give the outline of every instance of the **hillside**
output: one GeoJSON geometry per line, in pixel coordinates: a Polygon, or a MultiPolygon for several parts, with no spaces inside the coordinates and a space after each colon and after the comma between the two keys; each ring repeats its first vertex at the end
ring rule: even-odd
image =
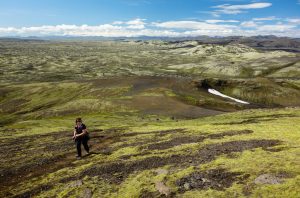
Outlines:
{"type": "Polygon", "coordinates": [[[300,117],[300,53],[279,50],[265,50],[236,42],[222,43],[203,43],[198,40],[186,41],[147,40],[97,41],[52,41],[1,39],[0,44],[0,141],[1,150],[0,185],[0,197],[295,197],[299,195],[300,169],[299,153],[300,129],[299,125],[300,117]],[[91,135],[91,153],[80,160],[75,160],[76,150],[72,137],[75,117],[82,117],[91,135]]]}

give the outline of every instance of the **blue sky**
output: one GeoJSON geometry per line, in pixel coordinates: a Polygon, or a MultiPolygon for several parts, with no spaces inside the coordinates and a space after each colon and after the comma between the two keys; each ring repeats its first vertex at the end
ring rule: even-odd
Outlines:
{"type": "Polygon", "coordinates": [[[144,35],[149,36],[188,36],[209,35],[213,36],[246,35],[244,36],[273,34],[280,36],[287,36],[300,37],[300,0],[184,0],[8,0],[0,0],[0,36],[42,36],[57,35],[86,36],[140,36],[144,35]]]}

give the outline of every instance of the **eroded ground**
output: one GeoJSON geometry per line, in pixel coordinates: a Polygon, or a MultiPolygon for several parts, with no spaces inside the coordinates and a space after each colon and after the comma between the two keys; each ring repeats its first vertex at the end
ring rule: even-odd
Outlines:
{"type": "MultiPolygon", "coordinates": [[[[300,109],[275,110],[251,110],[192,120],[182,120],[176,121],[171,119],[153,120],[145,118],[138,121],[141,127],[132,126],[130,122],[123,123],[115,128],[101,128],[93,126],[97,121],[97,117],[91,116],[86,118],[88,124],[90,120],[91,146],[92,154],[80,160],[75,159],[75,146],[71,139],[72,134],[71,130],[64,130],[45,134],[27,135],[29,129],[21,135],[2,138],[1,145],[1,164],[5,166],[1,167],[1,196],[8,197],[57,197],[83,196],[87,194],[96,197],[116,197],[120,196],[131,197],[183,197],[212,196],[222,197],[231,196],[251,196],[255,197],[259,194],[267,196],[275,195],[277,197],[292,197],[299,192],[299,135],[299,125],[289,125],[300,121],[300,109]],[[262,174],[268,174],[282,182],[275,185],[267,183],[257,184],[253,181],[262,174]],[[254,116],[260,118],[258,122],[242,125],[233,121],[250,119],[254,116]],[[231,125],[226,124],[230,121],[231,125]]],[[[14,130],[12,126],[1,130],[14,130]]]]}

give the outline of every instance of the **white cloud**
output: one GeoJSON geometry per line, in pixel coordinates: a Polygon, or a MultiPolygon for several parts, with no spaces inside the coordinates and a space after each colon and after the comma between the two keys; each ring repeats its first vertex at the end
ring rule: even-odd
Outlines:
{"type": "Polygon", "coordinates": [[[254,18],[251,20],[258,21],[268,21],[277,20],[279,19],[274,16],[269,16],[271,17],[258,18],[254,18]]]}
{"type": "Polygon", "coordinates": [[[120,25],[125,23],[122,21],[115,21],[111,24],[116,25],[120,25]]]}
{"type": "Polygon", "coordinates": [[[144,19],[137,18],[132,20],[125,22],[127,21],[123,22],[125,21],[115,21],[111,24],[116,25],[128,25],[127,28],[132,29],[144,29],[146,24],[144,21],[146,20],[144,19]]]}
{"type": "Polygon", "coordinates": [[[237,26],[229,25],[210,24],[209,23],[194,21],[166,21],[168,22],[157,23],[153,23],[154,26],[162,28],[177,29],[183,29],[200,30],[217,30],[232,29],[236,27],[237,26]]]}
{"type": "Polygon", "coordinates": [[[50,26],[23,27],[19,28],[13,27],[0,27],[0,36],[94,36],[117,37],[134,37],[143,36],[178,37],[201,36],[201,35],[216,36],[236,36],[240,35],[244,36],[263,35],[271,35],[269,34],[280,36],[300,37],[300,28],[297,27],[300,22],[300,19],[287,19],[275,24],[264,24],[264,21],[256,21],[252,20],[248,21],[243,21],[239,24],[232,20],[232,24],[222,24],[227,22],[230,20],[207,20],[206,22],[202,22],[193,20],[179,21],[170,21],[150,23],[146,23],[144,19],[134,19],[129,21],[115,22],[109,24],[105,24],[93,26],[87,25],[66,25],[66,24],[50,26]]]}
{"type": "Polygon", "coordinates": [[[283,32],[291,30],[297,26],[292,25],[276,24],[274,25],[264,25],[257,27],[257,30],[260,32],[271,33],[269,34],[273,33],[278,32],[283,32]]]}
{"type": "Polygon", "coordinates": [[[204,22],[213,24],[220,23],[237,23],[240,21],[236,20],[207,20],[204,22]]]}
{"type": "Polygon", "coordinates": [[[272,6],[272,3],[261,2],[259,3],[254,3],[241,5],[237,5],[225,4],[211,7],[217,9],[212,13],[219,14],[217,13],[226,14],[237,14],[245,12],[244,10],[255,9],[259,9],[266,8],[272,6]]]}
{"type": "Polygon", "coordinates": [[[127,22],[125,23],[129,25],[128,28],[133,29],[143,29],[145,28],[145,24],[147,24],[143,21],[146,19],[142,19],[138,18],[127,22]]]}
{"type": "Polygon", "coordinates": [[[300,25],[300,18],[289,18],[287,19],[286,20],[286,21],[293,24],[297,24],[300,25]]]}
{"type": "Polygon", "coordinates": [[[126,24],[131,25],[143,25],[147,24],[143,21],[146,19],[142,19],[138,18],[137,19],[131,20],[127,22],[126,23],[126,24]]]}
{"type": "Polygon", "coordinates": [[[256,27],[259,25],[253,21],[245,21],[241,23],[242,28],[243,27],[250,28],[256,27]]]}
{"type": "Polygon", "coordinates": [[[229,10],[235,10],[252,9],[257,9],[269,7],[273,4],[269,3],[253,3],[251,4],[239,5],[235,5],[225,4],[217,6],[214,6],[214,8],[219,8],[229,10]]]}

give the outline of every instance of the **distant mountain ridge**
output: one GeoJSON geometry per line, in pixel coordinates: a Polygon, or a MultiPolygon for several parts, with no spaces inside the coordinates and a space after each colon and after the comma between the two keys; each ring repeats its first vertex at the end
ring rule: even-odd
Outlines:
{"type": "Polygon", "coordinates": [[[231,43],[236,44],[243,44],[257,49],[270,50],[282,50],[292,52],[300,52],[300,38],[280,37],[269,35],[267,36],[253,36],[249,37],[239,36],[217,37],[202,36],[194,37],[150,37],[146,36],[134,37],[128,38],[130,37],[107,37],[95,36],[91,37],[91,36],[84,37],[62,36],[32,37],[0,37],[1,41],[5,40],[9,40],[11,41],[15,40],[20,41],[35,41],[39,40],[56,41],[138,41],[159,40],[166,41],[172,43],[180,42],[185,41],[197,41],[202,44],[215,44],[226,45],[231,43]]]}

